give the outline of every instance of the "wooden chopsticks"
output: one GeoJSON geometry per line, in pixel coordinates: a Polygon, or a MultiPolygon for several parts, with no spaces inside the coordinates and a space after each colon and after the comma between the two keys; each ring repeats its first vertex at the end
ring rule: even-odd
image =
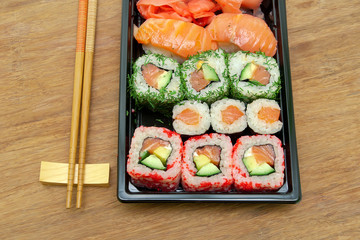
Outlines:
{"type": "Polygon", "coordinates": [[[82,193],[84,178],[85,157],[86,149],[88,124],[90,104],[91,83],[95,36],[97,4],[97,0],[79,0],[78,19],[76,53],[75,64],[74,85],[71,128],[69,162],[67,191],[66,204],[66,208],[70,208],[74,181],[74,172],[76,161],[76,153],[79,130],[80,112],[80,104],[81,106],[81,118],[80,135],[79,158],[77,197],[76,207],[81,208],[82,193]]]}
{"type": "Polygon", "coordinates": [[[93,63],[93,59],[95,39],[96,16],[97,8],[97,0],[89,0],[88,19],[87,23],[86,44],[85,53],[84,76],[82,98],[81,121],[80,135],[79,158],[78,181],[77,192],[77,196],[76,207],[79,208],[81,207],[82,193],[84,178],[85,156],[87,140],[87,134],[89,114],[90,105],[91,83],[93,63]]]}

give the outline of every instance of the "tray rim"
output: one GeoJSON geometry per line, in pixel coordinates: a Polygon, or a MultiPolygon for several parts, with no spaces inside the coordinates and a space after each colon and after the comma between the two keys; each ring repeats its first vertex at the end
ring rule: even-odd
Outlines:
{"type": "MultiPolygon", "coordinates": [[[[290,60],[289,56],[287,27],[286,8],[285,0],[272,0],[273,8],[276,1],[278,4],[278,11],[279,21],[275,20],[274,22],[279,22],[280,24],[282,58],[283,66],[283,75],[285,88],[288,129],[289,133],[289,141],[291,172],[292,191],[285,193],[238,193],[234,192],[228,193],[191,193],[187,192],[157,193],[128,193],[125,188],[126,181],[125,177],[126,173],[126,159],[127,155],[126,150],[126,102],[127,104],[126,94],[121,94],[121,89],[127,89],[128,61],[128,36],[132,33],[129,27],[129,15],[123,12],[122,17],[121,42],[119,94],[119,115],[118,130],[117,183],[117,197],[119,201],[124,202],[197,202],[201,201],[208,202],[241,202],[293,203],[297,203],[302,199],[300,180],[300,175],[298,162],[294,113],[291,82],[290,60]]],[[[123,1],[122,5],[122,9],[129,9],[130,3],[130,1],[123,1]]]]}

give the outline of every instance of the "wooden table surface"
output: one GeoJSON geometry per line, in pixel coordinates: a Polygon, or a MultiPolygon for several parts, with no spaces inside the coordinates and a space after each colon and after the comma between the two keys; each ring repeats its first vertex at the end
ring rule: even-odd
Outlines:
{"type": "Polygon", "coordinates": [[[287,0],[287,11],[292,80],[302,192],[302,200],[297,204],[287,205],[269,204],[215,203],[165,203],[131,204],[120,203],[116,198],[117,176],[117,138],[121,24],[121,0],[99,0],[87,156],[87,163],[111,163],[110,188],[85,187],[82,208],[65,209],[66,186],[44,186],[38,182],[40,161],[68,162],[77,15],[77,1],[71,0],[58,1],[38,0],[33,1],[7,0],[0,3],[0,182],[0,239],[7,239],[207,239],[355,239],[360,237],[360,176],[359,172],[360,146],[360,49],[360,8],[357,0],[287,0]]]}

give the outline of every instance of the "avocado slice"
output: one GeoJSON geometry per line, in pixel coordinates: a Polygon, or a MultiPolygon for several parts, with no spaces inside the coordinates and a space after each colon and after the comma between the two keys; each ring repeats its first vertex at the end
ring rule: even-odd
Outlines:
{"type": "Polygon", "coordinates": [[[245,166],[248,171],[250,176],[254,176],[259,175],[259,176],[263,175],[267,175],[273,172],[275,172],[274,168],[272,167],[267,163],[262,163],[260,166],[259,164],[256,160],[252,153],[252,147],[245,151],[244,156],[242,160],[245,166]]]}
{"type": "Polygon", "coordinates": [[[203,71],[204,77],[206,80],[211,81],[218,81],[220,80],[214,68],[209,65],[205,63],[201,65],[201,67],[203,71]]]}
{"type": "Polygon", "coordinates": [[[249,174],[252,176],[261,175],[259,176],[263,175],[267,175],[271,173],[275,172],[274,168],[272,168],[268,163],[264,163],[260,165],[256,168],[252,170],[249,174]]]}
{"type": "Polygon", "coordinates": [[[259,166],[258,165],[258,164],[255,158],[256,157],[250,156],[243,158],[243,162],[249,173],[250,173],[259,166]]]}
{"type": "Polygon", "coordinates": [[[199,154],[201,155],[194,156],[193,160],[196,166],[197,170],[199,170],[205,165],[211,162],[210,158],[209,158],[205,155],[203,154],[199,154]]]}
{"type": "Polygon", "coordinates": [[[165,166],[166,164],[166,162],[168,158],[169,157],[172,150],[170,146],[170,148],[162,147],[158,147],[158,148],[154,150],[153,154],[160,159],[163,165],[165,166]]]}
{"type": "Polygon", "coordinates": [[[214,165],[213,163],[209,163],[205,165],[195,174],[198,176],[211,176],[217,174],[221,172],[219,168],[214,165]]]}
{"type": "Polygon", "coordinates": [[[166,167],[165,167],[160,159],[154,155],[149,155],[149,156],[140,162],[142,164],[148,167],[153,169],[166,170],[166,167]]]}
{"type": "Polygon", "coordinates": [[[249,63],[247,63],[241,73],[240,78],[241,82],[243,80],[251,79],[254,73],[257,68],[257,65],[251,62],[249,63]]]}
{"type": "Polygon", "coordinates": [[[148,157],[150,154],[148,151],[144,151],[140,153],[139,157],[140,161],[141,161],[148,157]]]}
{"type": "Polygon", "coordinates": [[[170,82],[172,75],[172,71],[166,71],[160,75],[157,79],[158,83],[158,88],[159,90],[166,87],[170,82]]]}

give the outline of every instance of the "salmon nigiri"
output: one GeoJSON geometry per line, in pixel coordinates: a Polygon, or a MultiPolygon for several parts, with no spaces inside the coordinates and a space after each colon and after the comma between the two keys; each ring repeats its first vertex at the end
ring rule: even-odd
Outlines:
{"type": "Polygon", "coordinates": [[[192,23],[171,19],[158,19],[150,18],[143,23],[134,33],[135,39],[141,44],[142,44],[145,51],[149,50],[155,53],[161,53],[174,58],[181,62],[185,60],[186,58],[199,52],[217,49],[217,44],[212,39],[209,33],[204,28],[192,23]]]}
{"type": "Polygon", "coordinates": [[[218,42],[219,47],[229,52],[234,52],[240,50],[254,52],[260,51],[271,57],[275,55],[277,48],[277,41],[273,33],[264,20],[247,14],[240,14],[224,13],[216,16],[210,24],[206,28],[210,34],[213,40],[218,42]]]}

